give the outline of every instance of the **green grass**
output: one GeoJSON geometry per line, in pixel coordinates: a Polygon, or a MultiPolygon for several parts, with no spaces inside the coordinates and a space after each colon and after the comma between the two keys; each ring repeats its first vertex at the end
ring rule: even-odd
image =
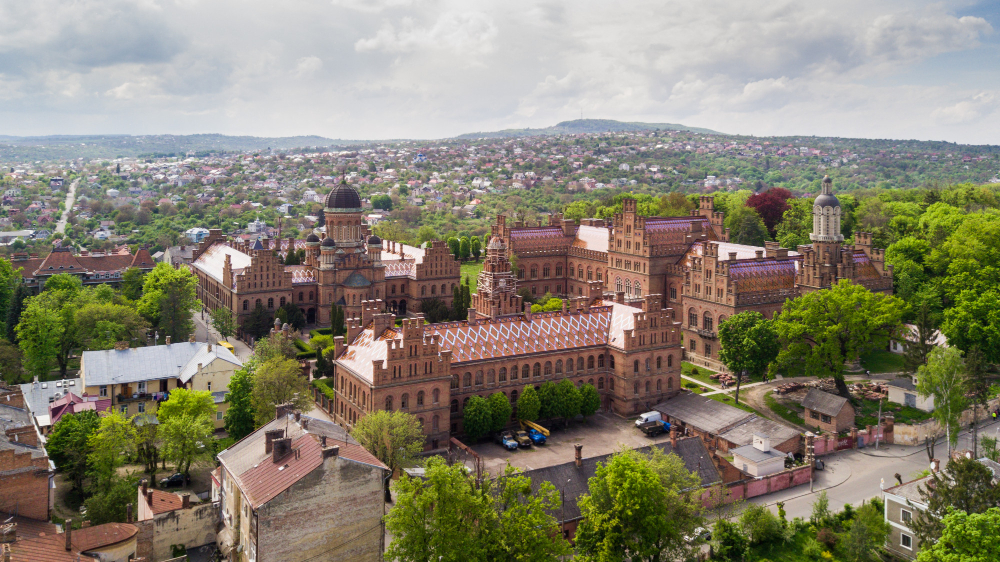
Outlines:
{"type": "Polygon", "coordinates": [[[734,399],[731,395],[719,393],[706,396],[706,397],[741,409],[751,413],[758,413],[754,409],[748,406],[741,400],[740,404],[736,404],[734,399]]]}
{"type": "Polygon", "coordinates": [[[904,359],[902,355],[885,350],[877,350],[860,356],[862,368],[874,373],[899,372],[904,370],[904,359]]]}
{"type": "Polygon", "coordinates": [[[332,328],[322,328],[318,329],[314,329],[309,331],[310,337],[316,337],[320,335],[332,335],[332,328]]]}
{"type": "Polygon", "coordinates": [[[795,425],[801,425],[803,420],[796,411],[778,402],[770,392],[765,397],[765,402],[770,409],[781,418],[795,425]]]}
{"type": "Polygon", "coordinates": [[[469,261],[461,264],[460,268],[461,282],[464,283],[465,278],[469,276],[471,292],[476,293],[478,282],[478,276],[483,266],[483,261],[469,261]]]}
{"type": "Polygon", "coordinates": [[[704,367],[699,367],[686,362],[682,362],[682,374],[700,381],[704,384],[709,385],[718,389],[719,384],[710,378],[711,375],[716,373],[704,367]],[[697,369],[698,373],[697,375],[692,375],[693,369],[697,369]]]}
{"type": "Polygon", "coordinates": [[[683,387],[697,394],[701,394],[708,391],[702,391],[703,386],[694,382],[686,381],[683,383],[683,387]]]}
{"type": "MultiPolygon", "coordinates": [[[[888,413],[893,414],[894,419],[894,423],[909,424],[919,423],[928,420],[933,416],[930,413],[911,407],[893,403],[883,400],[882,403],[882,415],[884,416],[888,413]]],[[[875,400],[862,399],[856,407],[856,412],[855,425],[859,428],[864,428],[869,425],[875,425],[878,416],[879,408],[879,402],[875,400]]]]}

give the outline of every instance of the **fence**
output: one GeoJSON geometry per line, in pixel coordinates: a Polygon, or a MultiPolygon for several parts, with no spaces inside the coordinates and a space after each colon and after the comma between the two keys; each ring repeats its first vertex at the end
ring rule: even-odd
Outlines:
{"type": "MultiPolygon", "coordinates": [[[[927,438],[938,438],[946,432],[936,420],[931,419],[917,424],[896,424],[894,428],[894,434],[892,443],[911,446],[923,445],[927,438]]],[[[1000,399],[989,400],[987,407],[977,406],[978,415],[974,417],[974,409],[970,408],[963,412],[959,418],[959,426],[964,428],[969,426],[975,417],[981,421],[988,419],[990,415],[989,412],[997,408],[1000,403],[1000,399]]]]}
{"type": "Polygon", "coordinates": [[[720,503],[728,503],[744,499],[748,499],[776,492],[804,484],[810,481],[812,470],[811,466],[807,465],[790,469],[763,477],[743,480],[726,484],[726,497],[720,499],[716,490],[708,489],[701,496],[702,503],[707,507],[711,507],[720,503]]]}

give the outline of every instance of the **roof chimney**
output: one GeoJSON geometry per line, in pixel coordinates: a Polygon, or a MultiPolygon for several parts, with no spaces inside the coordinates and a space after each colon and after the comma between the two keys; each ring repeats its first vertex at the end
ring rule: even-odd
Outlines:
{"type": "Polygon", "coordinates": [[[71,533],[72,529],[72,519],[67,519],[64,524],[65,546],[65,551],[71,551],[72,549],[71,533]]]}
{"type": "Polygon", "coordinates": [[[577,468],[582,468],[582,450],[583,446],[580,444],[575,444],[575,464],[577,468]]]}
{"type": "Polygon", "coordinates": [[[208,352],[212,352],[212,347],[213,347],[211,343],[209,342],[207,345],[207,350],[208,352]]]}
{"type": "Polygon", "coordinates": [[[182,493],[184,494],[180,494],[182,503],[181,508],[182,509],[188,509],[190,506],[190,494],[188,493],[182,493]]]}
{"type": "Polygon", "coordinates": [[[148,482],[146,479],[142,479],[140,486],[141,486],[141,492],[143,496],[145,496],[147,492],[148,488],[148,482]]]}
{"type": "Polygon", "coordinates": [[[286,457],[291,450],[291,444],[292,440],[289,438],[284,438],[280,439],[273,440],[272,462],[279,463],[282,459],[286,457]]]}
{"type": "Polygon", "coordinates": [[[670,433],[670,437],[671,449],[675,449],[677,445],[677,441],[678,431],[675,425],[671,424],[670,433]]]}
{"type": "Polygon", "coordinates": [[[270,430],[265,432],[265,454],[270,454],[272,451],[274,441],[283,437],[284,435],[284,429],[276,429],[274,430],[270,430]]]}
{"type": "Polygon", "coordinates": [[[152,510],[153,504],[153,490],[147,490],[146,493],[146,499],[149,506],[152,510]]]}
{"type": "Polygon", "coordinates": [[[165,338],[165,344],[167,345],[171,345],[171,336],[167,335],[165,338]]]}
{"type": "Polygon", "coordinates": [[[133,504],[129,503],[126,507],[126,523],[132,524],[133,522],[133,504]]]}

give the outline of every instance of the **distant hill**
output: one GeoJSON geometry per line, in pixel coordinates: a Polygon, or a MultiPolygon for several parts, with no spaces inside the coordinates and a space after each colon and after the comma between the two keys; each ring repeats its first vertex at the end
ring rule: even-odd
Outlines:
{"type": "Polygon", "coordinates": [[[190,152],[199,155],[215,152],[322,147],[359,143],[316,136],[271,137],[231,136],[216,134],[188,135],[59,135],[28,137],[0,136],[0,161],[43,160],[53,160],[82,158],[105,158],[172,155],[183,156],[190,152]]]}
{"type": "Polygon", "coordinates": [[[602,133],[609,132],[627,132],[649,130],[663,130],[686,131],[707,134],[719,134],[718,132],[708,129],[687,126],[680,124],[660,123],[624,122],[608,119],[580,119],[561,122],[552,127],[534,129],[530,128],[520,129],[508,129],[492,132],[479,132],[460,135],[455,138],[462,139],[489,138],[503,138],[525,136],[537,136],[567,134],[602,133]]]}

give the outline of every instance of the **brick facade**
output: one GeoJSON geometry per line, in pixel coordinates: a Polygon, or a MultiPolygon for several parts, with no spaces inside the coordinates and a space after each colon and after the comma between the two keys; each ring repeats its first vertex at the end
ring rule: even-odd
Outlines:
{"type": "Polygon", "coordinates": [[[22,391],[16,387],[7,387],[0,383],[0,455],[0,513],[13,514],[31,519],[48,521],[51,506],[49,461],[26,406],[22,391]]]}

